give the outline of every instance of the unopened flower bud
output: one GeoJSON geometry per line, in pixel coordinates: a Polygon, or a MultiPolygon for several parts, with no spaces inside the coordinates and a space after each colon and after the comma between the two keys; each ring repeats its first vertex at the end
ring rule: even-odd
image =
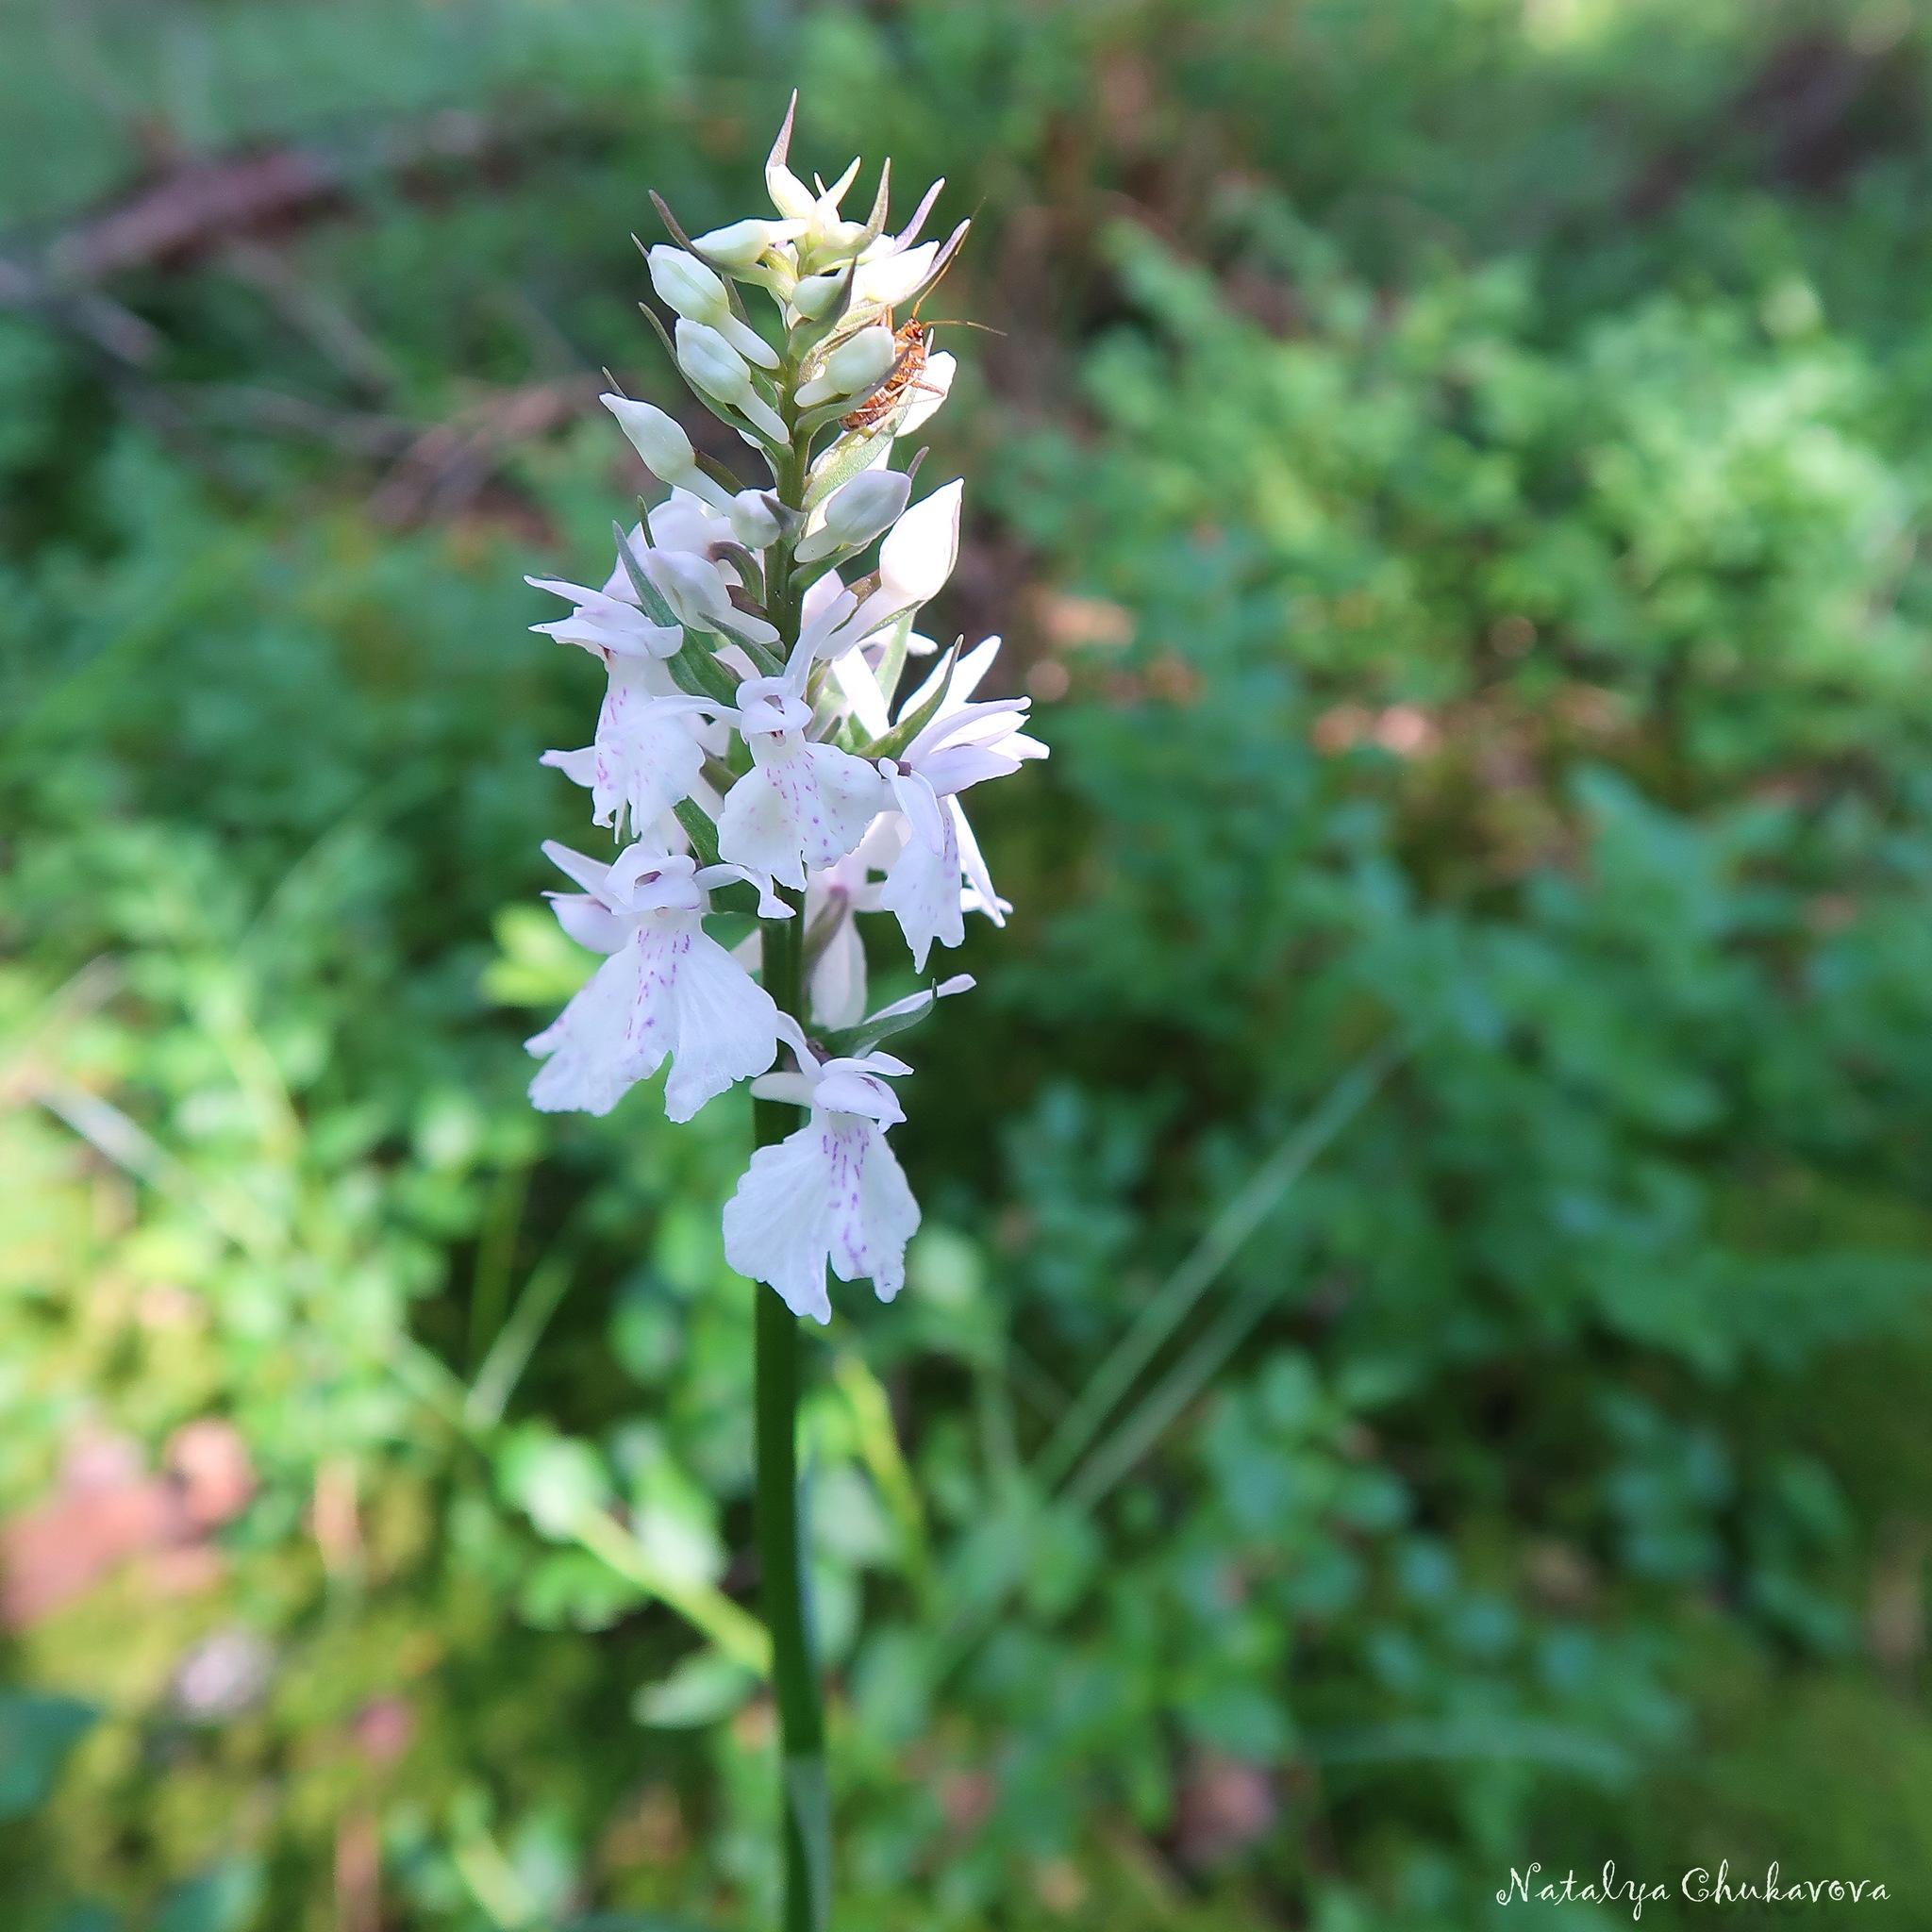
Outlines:
{"type": "Polygon", "coordinates": [[[796,228],[794,224],[745,219],[695,238],[693,245],[704,256],[730,269],[754,267],[760,257],[796,228]]]}
{"type": "Polygon", "coordinates": [[[736,409],[773,441],[785,441],[788,434],[782,420],[754,391],[747,363],[720,332],[707,325],[680,317],[675,328],[675,348],[679,367],[692,385],[722,404],[736,409]]]}
{"type": "Polygon", "coordinates": [[[791,291],[791,305],[801,317],[808,320],[818,320],[830,309],[841,291],[846,277],[841,271],[803,277],[791,291]]]}
{"type": "Polygon", "coordinates": [[[778,541],[782,526],[766,492],[746,489],[734,499],[729,513],[734,534],[746,548],[754,552],[762,551],[778,541]]]}
{"type": "Polygon", "coordinates": [[[650,470],[663,481],[696,494],[719,508],[728,508],[732,495],[697,467],[693,446],[680,425],[667,412],[652,405],[607,393],[600,398],[650,470]]]}
{"type": "Polygon", "coordinates": [[[860,546],[892,524],[904,510],[909,494],[911,477],[901,472],[883,470],[863,472],[841,488],[826,502],[824,525],[802,541],[795,551],[801,562],[814,561],[838,550],[860,546]]]}
{"type": "Polygon", "coordinates": [[[717,310],[728,308],[724,283],[712,270],[682,249],[661,244],[651,247],[647,258],[653,284],[660,297],[679,314],[707,323],[717,310]]]}
{"type": "Polygon", "coordinates": [[[650,272],[657,293],[681,317],[714,329],[741,355],[767,368],[777,368],[779,359],[775,352],[732,312],[724,283],[709,268],[683,249],[658,244],[647,253],[650,272]]]}
{"type": "Polygon", "coordinates": [[[879,570],[882,593],[888,593],[899,608],[928,602],[945,583],[957,560],[962,486],[958,479],[940,489],[901,516],[880,548],[879,570]]]}
{"type": "Polygon", "coordinates": [[[872,388],[891,371],[898,353],[893,331],[880,325],[862,329],[841,343],[828,355],[822,375],[797,391],[797,401],[803,408],[872,388]]]}
{"type": "Polygon", "coordinates": [[[801,223],[812,215],[817,206],[817,196],[774,153],[775,158],[768,161],[765,174],[768,193],[780,214],[801,223]]]}

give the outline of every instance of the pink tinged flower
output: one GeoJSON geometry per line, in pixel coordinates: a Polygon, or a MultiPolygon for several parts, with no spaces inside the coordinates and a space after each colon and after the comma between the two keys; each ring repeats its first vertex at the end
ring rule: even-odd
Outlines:
{"type": "Polygon", "coordinates": [[[665,1092],[666,1114],[674,1123],[688,1120],[710,1098],[770,1066],[776,1054],[781,1016],[769,995],[701,927],[707,883],[691,858],[633,845],[608,868],[549,841],[544,853],[587,891],[552,896],[561,926],[580,943],[609,955],[552,1025],[525,1042],[531,1054],[549,1057],[528,1090],[537,1108],[608,1114],[629,1087],[656,1072],[669,1055],[673,1063],[665,1092]]]}
{"type": "Polygon", "coordinates": [[[591,746],[576,752],[546,751],[541,762],[560,769],[575,782],[591,790],[594,824],[611,827],[622,838],[626,809],[633,837],[643,837],[661,816],[694,792],[706,755],[693,727],[702,728],[701,711],[718,708],[696,697],[662,694],[654,688],[653,665],[613,658],[608,664],[609,680],[591,746]]]}
{"type": "Polygon", "coordinates": [[[806,737],[812,711],[786,678],[756,678],[740,685],[738,724],[754,758],[754,767],[731,787],[717,823],[721,858],[796,890],[805,887],[805,868],[829,866],[858,846],[884,800],[879,774],[860,758],[806,737]]]}
{"type": "Polygon", "coordinates": [[[905,1248],[920,1224],[920,1210],[883,1130],[905,1116],[885,1080],[911,1071],[890,1054],[874,1053],[860,1058],[832,1060],[801,1074],[769,1076],[754,1085],[754,1092],[810,1106],[808,1124],[778,1144],[758,1149],[723,1214],[725,1257],[740,1274],[771,1284],[795,1314],[829,1323],[826,1265],[844,1282],[870,1277],[880,1299],[891,1300],[903,1286],[905,1248]]]}

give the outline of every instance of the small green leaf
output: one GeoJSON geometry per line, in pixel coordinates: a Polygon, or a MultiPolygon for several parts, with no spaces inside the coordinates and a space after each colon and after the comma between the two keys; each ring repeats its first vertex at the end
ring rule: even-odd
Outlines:
{"type": "Polygon", "coordinates": [[[663,1680],[640,1688],[633,1701],[632,1710],[639,1723],[653,1728],[695,1730],[734,1714],[758,1686],[760,1679],[740,1662],[714,1650],[704,1650],[683,1659],[663,1680]]]}

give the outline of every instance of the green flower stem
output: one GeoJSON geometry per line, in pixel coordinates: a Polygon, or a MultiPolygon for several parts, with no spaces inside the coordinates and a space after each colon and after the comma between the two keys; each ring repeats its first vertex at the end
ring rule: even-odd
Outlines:
{"type": "MultiPolygon", "coordinates": [[[[808,1624],[796,1444],[801,1344],[798,1320],[769,1284],[756,1286],[756,1449],[755,1532],[760,1565],[762,1607],[772,1643],[772,1676],[779,1722],[784,1855],[783,1932],[824,1932],[829,1918],[830,1851],[822,1698],[808,1624]]],[[[804,894],[780,888],[794,916],[761,922],[761,983],[781,1009],[805,1021],[803,975],[804,894]]],[[[767,607],[788,651],[797,635],[797,614],[789,564],[781,547],[769,575],[767,607]]],[[[802,1124],[802,1109],[781,1101],[754,1102],[756,1145],[774,1145],[802,1124]]],[[[778,464],[777,490],[781,501],[796,507],[802,499],[807,453],[797,447],[778,464]]],[[[788,366],[785,394],[793,387],[788,366]]]]}
{"type": "MultiPolygon", "coordinates": [[[[823,1932],[822,1907],[830,1864],[822,1805],[813,1799],[824,1790],[824,1722],[817,1670],[808,1632],[796,1444],[801,1341],[798,1320],[772,1287],[757,1287],[756,1348],[757,1458],[755,1521],[764,1616],[771,1636],[773,1680],[780,1727],[785,1882],[784,1932],[823,1932]]],[[[797,1015],[802,1005],[802,894],[785,892],[796,908],[793,918],[762,922],[763,980],[780,1008],[797,1015]]],[[[758,1100],[755,1102],[755,1141],[761,1147],[779,1142],[800,1124],[801,1109],[784,1102],[758,1100]]]]}

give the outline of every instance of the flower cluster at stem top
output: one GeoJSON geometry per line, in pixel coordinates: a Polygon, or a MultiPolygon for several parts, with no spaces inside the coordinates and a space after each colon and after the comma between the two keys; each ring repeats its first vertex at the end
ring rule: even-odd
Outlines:
{"type": "Polygon", "coordinates": [[[961,792],[1046,752],[1022,731],[1026,699],[974,699],[1000,642],[947,651],[894,713],[891,706],[909,657],[936,655],[913,625],[956,564],[962,486],[956,480],[912,502],[913,472],[892,467],[893,449],[944,401],[955,369],[916,323],[895,330],[891,312],[930,289],[964,240],[964,224],[942,244],[917,239],[941,184],[934,184],[903,231],[887,234],[889,166],[867,221],[846,220],[840,208],[858,168],[809,189],[788,168],[790,113],[765,168],[776,219],[748,218],[694,239],[647,251],[654,291],[677,318],[668,341],[692,394],[767,463],[771,484],[745,489],[664,410],[613,394],[602,399],[670,496],[617,540],[618,564],[601,589],[530,578],[571,603],[569,617],[536,628],[598,657],[609,678],[591,743],[544,758],[591,792],[593,824],[610,828],[621,848],[609,864],[552,842],[543,849],[579,890],[548,895],[567,934],[608,958],[553,1024],[527,1043],[545,1061],[529,1089],[537,1108],[605,1113],[669,1058],[665,1108],[678,1122],[736,1082],[809,1110],[805,1126],[757,1153],[724,1214],[726,1256],[737,1270],[772,1285],[796,1312],[829,1320],[825,1270],[895,1295],[920,1211],[884,1134],[904,1114],[888,1081],[911,1070],[878,1045],[973,982],[959,974],[867,1016],[867,958],[855,914],[891,913],[922,974],[933,945],[958,946],[968,909],[1002,924],[1005,912],[960,803],[961,792]],[[762,979],[762,951],[774,930],[800,948],[804,1011],[784,1011],[762,979]],[[708,913],[756,908],[761,925],[730,952],[705,929],[708,913]],[[741,291],[756,288],[777,306],[777,343],[752,326],[741,291]]]}

